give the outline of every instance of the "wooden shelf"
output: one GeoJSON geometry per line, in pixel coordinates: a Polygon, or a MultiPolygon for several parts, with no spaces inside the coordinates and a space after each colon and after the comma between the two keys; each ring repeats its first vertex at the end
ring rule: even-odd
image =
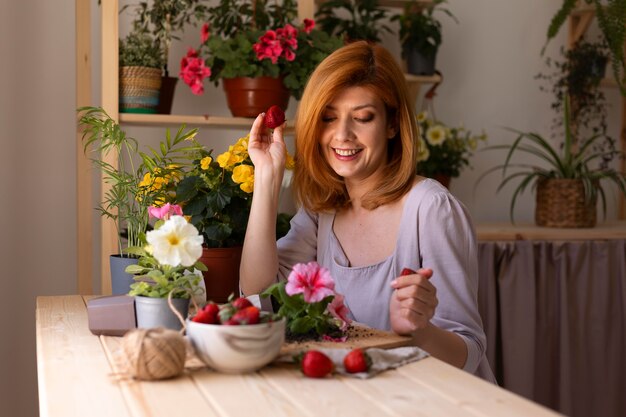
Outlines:
{"type": "Polygon", "coordinates": [[[598,223],[596,227],[592,228],[561,228],[541,227],[533,224],[489,223],[476,225],[476,232],[477,240],[482,241],[503,241],[526,240],[549,240],[564,241],[597,240],[626,239],[626,221],[613,221],[615,222],[598,223]]]}

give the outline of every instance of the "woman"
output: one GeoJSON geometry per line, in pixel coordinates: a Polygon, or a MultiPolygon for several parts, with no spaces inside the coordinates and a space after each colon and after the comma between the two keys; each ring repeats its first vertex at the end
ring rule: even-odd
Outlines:
{"type": "Polygon", "coordinates": [[[241,263],[241,288],[244,294],[259,293],[280,278],[285,280],[294,264],[314,260],[331,271],[338,293],[345,295],[345,302],[355,320],[373,327],[413,336],[415,343],[435,357],[492,381],[493,377],[485,356],[486,341],[477,307],[477,253],[473,228],[465,207],[438,183],[415,175],[417,129],[413,107],[407,94],[404,76],[390,53],[380,46],[357,42],[339,49],[323,61],[311,76],[298,109],[295,128],[296,160],[293,187],[300,209],[293,219],[289,234],[275,243],[275,222],[286,154],[282,126],[270,133],[263,125],[264,114],[257,116],[250,133],[249,153],[255,166],[254,194],[241,263]],[[417,272],[400,276],[405,267],[417,272]]]}

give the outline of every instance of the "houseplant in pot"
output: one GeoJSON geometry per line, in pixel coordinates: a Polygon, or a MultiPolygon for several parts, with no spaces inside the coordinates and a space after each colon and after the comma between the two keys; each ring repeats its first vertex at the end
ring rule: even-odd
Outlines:
{"type": "Polygon", "coordinates": [[[380,6],[378,0],[330,0],[321,3],[315,15],[315,18],[320,28],[326,32],[342,38],[345,43],[361,40],[377,43],[381,42],[380,34],[384,32],[389,33],[393,32],[384,22],[387,17],[388,11],[380,6]]]}
{"type": "Polygon", "coordinates": [[[623,154],[605,143],[607,138],[603,133],[592,133],[586,137],[581,136],[573,137],[569,117],[570,112],[569,97],[565,96],[563,108],[563,121],[564,137],[561,149],[551,145],[547,139],[534,132],[525,132],[509,129],[518,136],[511,145],[502,145],[492,146],[487,149],[504,149],[508,151],[504,163],[493,168],[484,173],[479,180],[489,173],[501,170],[503,177],[497,191],[515,179],[519,181],[512,197],[510,208],[510,216],[513,221],[516,198],[529,186],[536,187],[537,206],[535,213],[535,220],[538,225],[550,227],[593,227],[596,223],[596,206],[598,195],[601,199],[603,209],[606,214],[606,199],[602,181],[607,180],[616,184],[619,190],[626,195],[626,174],[618,172],[607,165],[607,161],[618,155],[623,158],[623,154]],[[514,164],[511,159],[517,152],[534,156],[541,163],[533,164],[514,164]]]}
{"type": "Polygon", "coordinates": [[[421,175],[435,179],[448,188],[450,180],[459,176],[462,170],[471,164],[469,160],[480,143],[486,141],[487,136],[484,132],[479,135],[474,134],[469,130],[461,126],[457,127],[449,127],[425,110],[417,114],[417,120],[420,131],[417,171],[421,175]]]}
{"type": "Polygon", "coordinates": [[[200,147],[193,139],[197,133],[197,128],[186,131],[181,127],[173,138],[167,131],[166,140],[161,143],[158,150],[153,150],[149,153],[139,152],[136,139],[126,135],[119,125],[101,108],[84,107],[79,109],[79,125],[83,130],[83,139],[85,152],[90,150],[95,155],[91,157],[93,165],[101,171],[107,187],[98,208],[100,215],[114,222],[117,232],[119,253],[111,255],[111,281],[114,294],[126,294],[133,279],[123,271],[128,263],[136,263],[137,259],[126,252],[127,247],[139,246],[142,241],[141,235],[148,229],[149,207],[163,204],[170,195],[178,170],[186,164],[187,158],[183,150],[192,151],[200,147]],[[107,162],[110,156],[115,157],[114,162],[107,162]]]}
{"type": "Polygon", "coordinates": [[[180,215],[171,215],[156,223],[154,230],[146,232],[144,245],[127,248],[127,252],[138,256],[138,264],[127,266],[126,272],[134,275],[135,283],[131,285],[129,295],[134,296],[138,328],[165,327],[177,330],[181,328],[182,324],[168,305],[168,297],[171,297],[173,306],[184,318],[187,314],[190,298],[196,292],[204,290],[198,286],[202,277],[195,272],[206,270],[205,266],[197,260],[201,257],[203,239],[196,228],[180,215]]]}
{"type": "MultiPolygon", "coordinates": [[[[190,217],[190,221],[203,235],[205,245],[201,259],[207,266],[208,270],[205,274],[205,282],[208,298],[217,302],[226,302],[230,294],[239,292],[239,268],[242,246],[245,235],[252,197],[254,181],[254,169],[247,150],[249,135],[241,138],[225,152],[214,158],[212,150],[201,149],[195,152],[191,169],[187,171],[176,187],[175,202],[183,207],[183,214],[190,217]]],[[[293,160],[288,156],[288,168],[293,167],[293,160]]]]}
{"type": "Polygon", "coordinates": [[[143,1],[136,5],[125,5],[122,10],[134,6],[137,16],[133,24],[134,29],[145,33],[150,34],[158,45],[161,53],[162,67],[162,78],[159,103],[156,112],[160,114],[170,114],[174,91],[178,78],[170,76],[168,64],[172,41],[180,39],[178,34],[182,34],[187,26],[196,26],[198,22],[204,21],[208,8],[203,0],[154,0],[150,2],[143,1]]]}
{"type": "Polygon", "coordinates": [[[274,104],[286,110],[290,96],[299,99],[310,74],[323,59],[341,45],[341,41],[316,28],[314,21],[306,19],[302,24],[295,24],[295,2],[286,1],[279,5],[275,3],[269,4],[263,1],[228,0],[210,10],[209,22],[202,27],[199,48],[190,48],[186,56],[182,58],[179,76],[191,89],[194,94],[204,94],[203,82],[207,77],[217,85],[222,80],[231,114],[238,117],[254,117],[274,104]]]}
{"type": "Polygon", "coordinates": [[[447,0],[435,0],[426,7],[415,2],[405,4],[403,13],[393,16],[390,20],[399,22],[399,36],[402,47],[402,56],[406,60],[408,72],[415,75],[431,75],[435,73],[437,53],[442,41],[442,27],[440,22],[434,15],[435,11],[441,11],[458,23],[458,19],[447,9],[440,6],[447,0]]]}
{"type": "Polygon", "coordinates": [[[161,85],[161,69],[163,61],[159,47],[149,34],[139,31],[132,31],[123,39],[119,40],[119,64],[120,112],[145,113],[155,113],[159,100],[159,93],[161,85]]]}

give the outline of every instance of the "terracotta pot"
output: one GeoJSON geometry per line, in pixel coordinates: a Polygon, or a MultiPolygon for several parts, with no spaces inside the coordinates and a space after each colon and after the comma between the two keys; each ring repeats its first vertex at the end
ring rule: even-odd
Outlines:
{"type": "Polygon", "coordinates": [[[253,118],[266,110],[273,105],[277,105],[286,111],[290,96],[289,90],[283,84],[282,78],[260,77],[255,78],[241,77],[236,78],[223,79],[223,87],[226,94],[227,102],[229,108],[233,116],[238,117],[248,117],[253,118]]]}
{"type": "Polygon", "coordinates": [[[207,300],[211,300],[218,303],[223,303],[227,301],[230,294],[239,295],[239,270],[241,258],[242,247],[236,247],[232,248],[204,248],[200,261],[209,269],[203,273],[207,294],[207,300]]]}

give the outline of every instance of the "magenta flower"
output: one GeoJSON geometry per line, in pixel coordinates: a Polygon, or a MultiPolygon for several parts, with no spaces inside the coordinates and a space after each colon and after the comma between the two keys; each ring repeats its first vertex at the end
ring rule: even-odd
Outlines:
{"type": "Polygon", "coordinates": [[[167,203],[160,207],[152,206],[148,207],[148,212],[150,217],[153,217],[159,219],[167,220],[170,216],[175,215],[183,216],[182,208],[178,205],[174,205],[167,203]]]}
{"type": "Polygon", "coordinates": [[[209,29],[209,25],[208,23],[204,23],[201,28],[201,43],[205,43],[209,38],[210,34],[209,29]]]}
{"type": "Polygon", "coordinates": [[[328,296],[335,295],[334,288],[334,281],[328,270],[322,267],[316,262],[310,262],[306,264],[295,264],[292,271],[288,277],[288,281],[285,287],[286,293],[291,296],[302,293],[304,297],[305,302],[312,303],[321,301],[328,296]]]}
{"type": "Polygon", "coordinates": [[[178,76],[188,85],[190,86],[193,94],[200,95],[204,92],[203,80],[211,75],[211,69],[205,66],[205,63],[203,59],[193,55],[194,51],[190,48],[187,56],[182,58],[181,63],[181,68],[178,76]]]}
{"type": "Polygon", "coordinates": [[[341,321],[342,321],[341,330],[344,331],[347,329],[351,321],[348,317],[349,311],[347,307],[344,302],[345,297],[337,292],[335,296],[331,302],[327,307],[328,312],[333,316],[341,321]]]}
{"type": "Polygon", "coordinates": [[[314,20],[309,19],[305,18],[303,21],[304,25],[304,29],[305,33],[310,34],[310,33],[313,29],[315,27],[315,23],[314,20]]]}

